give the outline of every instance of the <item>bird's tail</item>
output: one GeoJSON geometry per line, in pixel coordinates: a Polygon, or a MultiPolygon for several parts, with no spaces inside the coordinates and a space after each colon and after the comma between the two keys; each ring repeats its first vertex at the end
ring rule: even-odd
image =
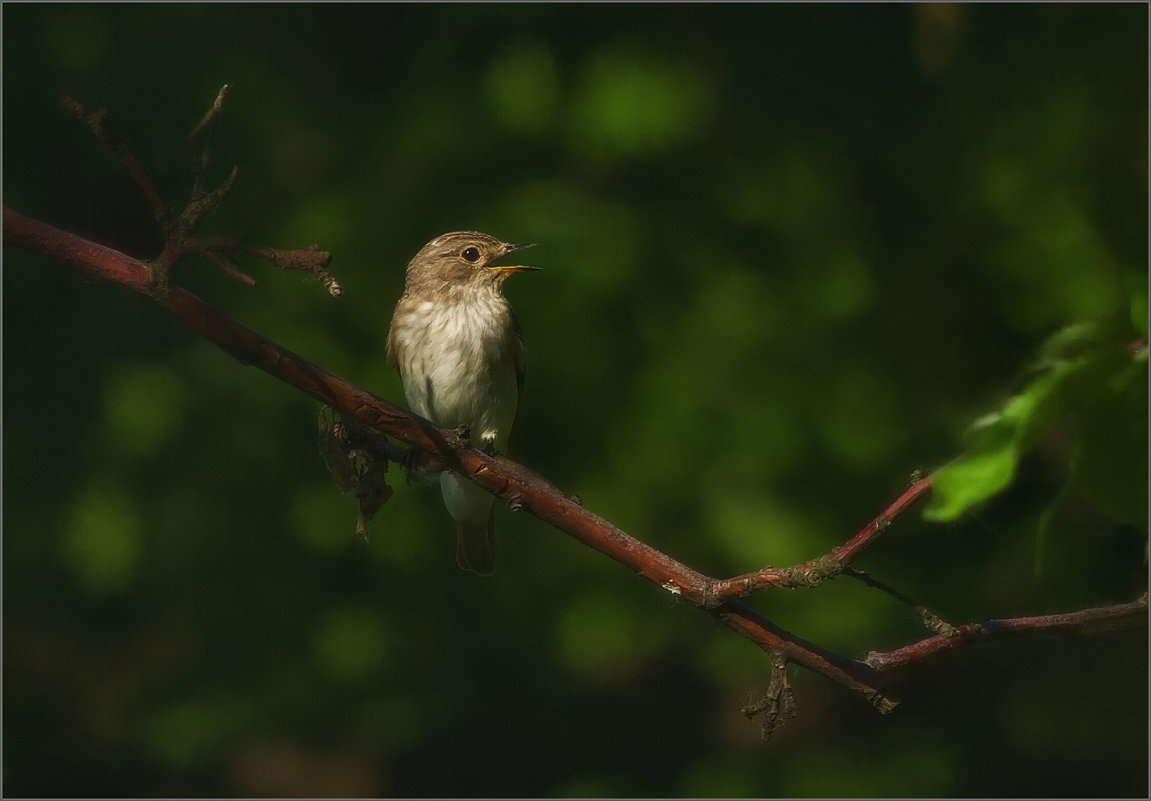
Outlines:
{"type": "Polygon", "coordinates": [[[496,553],[496,538],[494,526],[494,507],[489,514],[486,525],[479,526],[463,522],[457,523],[457,562],[460,568],[485,576],[492,575],[496,553]]]}
{"type": "Polygon", "coordinates": [[[448,510],[457,523],[458,542],[457,549],[457,561],[461,568],[484,576],[492,574],[496,553],[496,542],[494,526],[494,498],[482,489],[464,478],[448,471],[441,474],[441,487],[444,500],[448,510]]]}

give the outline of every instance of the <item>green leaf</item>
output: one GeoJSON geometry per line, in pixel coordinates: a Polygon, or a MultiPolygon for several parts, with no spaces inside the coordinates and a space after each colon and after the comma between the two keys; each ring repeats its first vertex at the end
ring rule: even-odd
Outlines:
{"type": "Polygon", "coordinates": [[[925,511],[925,516],[929,521],[944,522],[956,519],[972,506],[996,494],[1008,486],[1013,478],[1019,456],[1015,443],[1015,428],[1009,425],[997,425],[985,432],[978,447],[958,461],[944,467],[934,474],[932,499],[925,511]]]}
{"type": "MultiPolygon", "coordinates": [[[[1104,325],[1082,323],[1066,327],[1050,338],[1042,348],[1035,375],[1023,390],[1006,401],[1001,409],[982,418],[975,424],[975,441],[967,454],[934,474],[932,501],[925,510],[926,519],[938,522],[954,521],[968,509],[1009,487],[1020,459],[1036,441],[1062,419],[1078,418],[1096,407],[1102,397],[1115,397],[1122,373],[1136,360],[1104,325]]],[[[1100,476],[1106,473],[1101,464],[1121,465],[1120,470],[1145,459],[1130,455],[1140,448],[1146,453],[1146,395],[1144,391],[1141,408],[1138,397],[1127,401],[1120,412],[1102,415],[1087,438],[1095,443],[1081,448],[1093,470],[1100,476]],[[1131,419],[1136,416],[1142,421],[1142,438],[1131,419]]],[[[1127,484],[1110,477],[1091,484],[1099,494],[1112,487],[1122,487],[1121,491],[1100,495],[1110,507],[1129,519],[1140,496],[1146,506],[1146,490],[1131,501],[1114,497],[1126,493],[1127,484]]],[[[1127,378],[1125,384],[1140,384],[1127,378]]]]}

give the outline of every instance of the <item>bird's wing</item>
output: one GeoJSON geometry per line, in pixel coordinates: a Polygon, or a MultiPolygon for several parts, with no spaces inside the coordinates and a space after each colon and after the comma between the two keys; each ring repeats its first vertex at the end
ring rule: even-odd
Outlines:
{"type": "Polygon", "coordinates": [[[388,364],[394,369],[399,370],[398,344],[395,340],[396,333],[395,316],[393,314],[393,320],[389,328],[386,344],[386,359],[388,364]]]}
{"type": "Polygon", "coordinates": [[[518,393],[522,393],[526,371],[526,346],[519,321],[513,310],[509,310],[512,322],[513,336],[513,354],[518,393]]]}

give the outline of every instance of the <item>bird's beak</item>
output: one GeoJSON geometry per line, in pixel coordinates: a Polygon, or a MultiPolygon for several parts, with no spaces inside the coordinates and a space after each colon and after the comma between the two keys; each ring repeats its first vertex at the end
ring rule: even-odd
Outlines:
{"type": "MultiPolygon", "coordinates": [[[[537,271],[542,268],[524,265],[506,265],[494,264],[487,266],[487,269],[501,272],[510,273],[524,271],[537,271]]],[[[535,246],[535,243],[522,243],[520,244],[509,244],[505,246],[505,255],[509,254],[535,246]]]]}
{"type": "Polygon", "coordinates": [[[526,271],[540,271],[542,268],[536,266],[522,265],[489,265],[486,269],[507,273],[526,271]]]}

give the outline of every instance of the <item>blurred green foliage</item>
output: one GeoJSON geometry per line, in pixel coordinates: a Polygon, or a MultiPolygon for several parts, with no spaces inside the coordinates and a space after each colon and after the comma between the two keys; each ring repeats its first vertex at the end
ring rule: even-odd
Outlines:
{"type": "MultiPolygon", "coordinates": [[[[203,233],[329,251],[346,295],[335,301],[308,279],[247,264],[259,287],[237,285],[207,263],[182,266],[180,281],[248,326],[386,398],[403,402],[399,382],[383,361],[385,331],[410,256],[435,234],[468,227],[538,244],[535,273],[508,285],[529,342],[529,374],[512,453],[625,530],[716,577],[813,557],[847,538],[902,490],[914,468],[933,469],[968,449],[1011,479],[938,499],[940,524],[905,516],[857,564],[957,623],[1131,600],[1146,588],[1146,359],[1122,348],[1147,332],[1147,6],[1139,4],[961,5],[199,5],[4,4],[4,192],[7,205],[144,257],[160,246],[145,206],[111,157],[56,102],[62,93],[99,107],[176,204],[192,181],[182,141],[224,83],[233,87],[215,143],[215,180],[237,163],[241,179],[203,233]],[[1056,332],[1109,331],[1096,344],[1056,332]],[[982,443],[964,432],[993,413],[982,443]]],[[[887,718],[818,676],[794,672],[800,711],[766,746],[738,710],[767,684],[766,656],[698,613],[526,515],[500,514],[501,558],[490,581],[456,570],[452,528],[433,488],[399,486],[365,542],[354,536],[355,502],[334,487],[315,450],[315,403],[191,336],[141,299],[52,270],[46,260],[4,249],[4,789],[5,795],[1141,796],[1147,793],[1146,632],[1009,642],[956,652],[893,679],[903,704],[887,718]]],[[[843,578],[818,589],[751,599],[773,621],[855,657],[924,636],[905,607],[843,578]]]]}
{"type": "Polygon", "coordinates": [[[1137,333],[1126,326],[1117,333],[1101,330],[1097,325],[1077,323],[1059,332],[1046,343],[1036,376],[1001,408],[977,420],[978,440],[973,449],[954,463],[944,466],[934,475],[932,500],[926,511],[929,520],[951,521],[1009,486],[1021,459],[1041,437],[1059,423],[1076,422],[1071,475],[1086,487],[1094,505],[1109,518],[1146,529],[1148,492],[1145,458],[1147,454],[1147,347],[1145,339],[1134,347],[1125,343],[1137,333]]]}

